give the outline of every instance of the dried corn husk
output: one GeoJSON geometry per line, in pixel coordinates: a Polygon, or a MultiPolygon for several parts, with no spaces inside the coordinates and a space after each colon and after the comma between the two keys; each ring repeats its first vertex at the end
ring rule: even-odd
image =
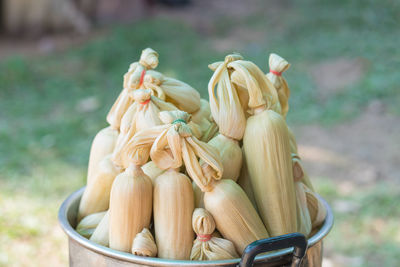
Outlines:
{"type": "Polygon", "coordinates": [[[202,192],[200,188],[199,188],[195,182],[192,182],[192,185],[194,193],[195,204],[195,208],[204,208],[204,192],[202,192]]]}
{"type": "Polygon", "coordinates": [[[109,211],[107,211],[102,219],[94,231],[90,238],[90,240],[100,245],[108,247],[109,245],[109,211]]]}
{"type": "Polygon", "coordinates": [[[221,134],[219,134],[208,142],[208,144],[215,148],[218,152],[222,161],[224,171],[223,174],[222,179],[230,179],[234,181],[238,179],[240,172],[242,164],[242,151],[237,140],[227,137],[221,134]]]}
{"type": "Polygon", "coordinates": [[[95,229],[102,219],[106,213],[106,211],[102,212],[91,214],[83,218],[79,223],[76,228],[76,231],[81,235],[89,239],[91,235],[92,235],[95,230],[95,229]]]}
{"type": "Polygon", "coordinates": [[[290,95],[290,90],[286,81],[282,76],[282,73],[288,69],[289,69],[290,65],[287,61],[278,55],[273,53],[271,53],[269,57],[269,66],[270,72],[266,75],[269,80],[273,84],[277,91],[282,113],[281,113],[285,118],[289,108],[288,102],[290,95]]]}
{"type": "Polygon", "coordinates": [[[256,210],[258,213],[258,210],[256,202],[254,195],[253,189],[251,184],[251,180],[248,172],[247,165],[245,160],[243,160],[243,162],[240,175],[237,181],[238,185],[243,189],[246,194],[256,210]]]}
{"type": "Polygon", "coordinates": [[[173,104],[163,101],[158,98],[151,95],[151,90],[139,89],[131,93],[132,98],[134,99],[134,103],[129,108],[122,118],[121,122],[120,133],[117,140],[116,147],[113,153],[113,159],[114,163],[125,168],[128,167],[130,162],[123,158],[121,151],[128,141],[133,137],[135,133],[141,130],[146,129],[162,124],[161,120],[159,118],[158,113],[162,110],[178,110],[173,104]]]}
{"type": "Polygon", "coordinates": [[[124,80],[123,89],[116,101],[109,112],[107,116],[107,121],[114,129],[119,129],[122,117],[133,102],[133,100],[130,96],[130,92],[143,86],[144,76],[147,70],[156,68],[158,64],[158,55],[155,51],[150,48],[146,48],[142,53],[139,62],[132,63],[128,71],[124,76],[124,80]]]}
{"type": "Polygon", "coordinates": [[[109,207],[109,203],[111,188],[114,180],[116,176],[120,173],[120,169],[115,167],[111,159],[111,155],[107,155],[103,160],[99,162],[97,170],[92,182],[87,185],[83,194],[80,202],[78,216],[78,220],[90,214],[98,212],[107,210],[109,207]]]}
{"type": "Polygon", "coordinates": [[[211,117],[211,113],[210,106],[207,100],[203,99],[200,99],[200,107],[197,111],[192,114],[191,120],[195,123],[199,125],[202,129],[204,132],[206,128],[207,130],[208,124],[205,122],[209,122],[211,117]]]}
{"type": "Polygon", "coordinates": [[[110,213],[109,218],[110,222],[109,235],[109,242],[110,248],[126,252],[130,252],[134,237],[144,228],[149,228],[152,211],[152,184],[150,179],[142,170],[139,166],[131,165],[122,173],[117,176],[112,186],[110,198],[110,213]]]}
{"type": "Polygon", "coordinates": [[[94,177],[99,163],[106,155],[110,154],[114,150],[117,138],[119,133],[118,130],[114,129],[110,126],[99,131],[96,135],[92,143],[89,158],[88,169],[87,184],[90,184],[94,177]]]}
{"type": "Polygon", "coordinates": [[[132,254],[140,256],[153,257],[157,256],[157,247],[154,240],[153,236],[150,231],[146,228],[144,228],[141,232],[137,234],[133,241],[132,248],[132,254]]]}
{"type": "Polygon", "coordinates": [[[151,179],[153,184],[154,184],[154,180],[165,171],[165,170],[158,168],[156,164],[152,161],[150,161],[148,162],[142,166],[142,169],[145,174],[151,179]]]}
{"type": "Polygon", "coordinates": [[[325,207],[321,201],[320,201],[316,195],[316,193],[311,190],[306,186],[304,186],[304,190],[306,194],[308,208],[311,221],[312,227],[313,230],[319,227],[325,220],[327,213],[327,211],[325,207]]]}
{"type": "MultiPolygon", "coordinates": [[[[137,154],[141,151],[151,147],[150,155],[152,160],[158,167],[162,169],[179,168],[184,162],[187,171],[190,176],[202,189],[206,188],[213,178],[220,179],[222,175],[222,167],[217,154],[211,146],[198,140],[192,133],[192,129],[188,123],[190,115],[183,111],[164,111],[159,113],[161,121],[166,125],[157,126],[150,129],[140,131],[133,137],[125,148],[123,152],[129,160],[134,161],[137,154]],[[205,177],[197,158],[198,156],[209,168],[207,177],[205,177]]],[[[142,159],[145,163],[148,159],[143,157],[142,159]]]]}
{"type": "Polygon", "coordinates": [[[232,242],[228,240],[221,238],[212,236],[215,229],[215,222],[211,214],[206,210],[201,208],[197,208],[193,213],[192,220],[193,229],[197,235],[192,248],[190,258],[192,260],[214,260],[233,259],[239,257],[232,242]]]}
{"type": "Polygon", "coordinates": [[[233,242],[237,251],[241,254],[247,245],[257,240],[269,237],[268,233],[256,211],[245,193],[240,187],[240,186],[230,179],[223,179],[214,183],[212,191],[205,192],[204,199],[205,208],[213,215],[217,228],[223,237],[233,242]]]}
{"type": "Polygon", "coordinates": [[[155,180],[154,191],[154,225],[157,248],[158,248],[158,257],[163,258],[184,260],[189,258],[192,245],[194,238],[194,234],[191,225],[191,218],[194,208],[194,197],[191,182],[187,176],[172,169],[166,171],[155,180]]]}
{"type": "Polygon", "coordinates": [[[307,237],[310,233],[312,229],[312,226],[310,216],[307,205],[307,200],[305,190],[305,186],[303,183],[299,182],[295,182],[296,197],[297,223],[297,232],[301,233],[307,237]]]}
{"type": "Polygon", "coordinates": [[[296,198],[293,177],[292,164],[288,132],[286,124],[282,116],[271,110],[264,110],[250,117],[247,122],[246,131],[244,136],[243,145],[245,156],[258,209],[265,225],[269,233],[273,236],[281,235],[297,231],[296,210],[296,198]]]}

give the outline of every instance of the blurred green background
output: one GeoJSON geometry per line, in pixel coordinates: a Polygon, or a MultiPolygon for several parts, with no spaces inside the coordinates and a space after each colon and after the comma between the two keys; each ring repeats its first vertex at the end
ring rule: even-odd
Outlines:
{"type": "Polygon", "coordinates": [[[397,72],[400,67],[400,2],[388,0],[324,1],[268,1],[255,0],[245,3],[241,1],[192,1],[190,5],[179,8],[152,5],[150,14],[136,18],[128,23],[107,23],[83,35],[65,33],[37,38],[0,37],[0,266],[67,266],[68,258],[67,239],[57,223],[57,211],[62,201],[71,193],[85,184],[89,150],[92,139],[98,130],[106,126],[105,116],[121,90],[122,77],[131,63],[138,60],[142,48],[151,47],[160,54],[159,71],[187,82],[200,91],[203,97],[207,98],[207,83],[212,74],[207,65],[234,51],[239,52],[247,59],[255,62],[263,71],[268,72],[268,56],[270,52],[278,53],[293,65],[285,74],[292,92],[288,120],[299,142],[300,153],[319,193],[328,200],[335,212],[335,227],[325,240],[324,266],[398,266],[400,259],[400,169],[400,77],[397,72]]]}

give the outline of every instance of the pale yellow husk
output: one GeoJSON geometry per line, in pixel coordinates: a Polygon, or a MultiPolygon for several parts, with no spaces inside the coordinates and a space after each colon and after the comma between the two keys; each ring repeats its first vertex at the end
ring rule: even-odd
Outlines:
{"type": "Polygon", "coordinates": [[[155,179],[165,171],[165,170],[159,168],[153,161],[150,161],[148,162],[142,166],[142,169],[145,174],[151,179],[153,184],[154,184],[155,179]]]}
{"type": "Polygon", "coordinates": [[[136,235],[133,241],[132,248],[132,254],[140,256],[151,257],[155,257],[157,254],[157,247],[154,240],[153,236],[150,231],[146,228],[144,228],[141,232],[136,235]]]}
{"type": "Polygon", "coordinates": [[[221,159],[224,171],[221,179],[230,179],[236,182],[239,176],[242,164],[242,151],[237,140],[227,137],[221,134],[219,134],[207,143],[215,148],[218,152],[221,159]]]}
{"type": "Polygon", "coordinates": [[[304,186],[304,189],[306,194],[307,200],[307,204],[309,212],[313,230],[317,229],[325,220],[327,213],[327,211],[325,207],[321,201],[317,198],[316,193],[309,189],[308,187],[304,186]]]}
{"type": "Polygon", "coordinates": [[[276,112],[271,110],[263,110],[250,117],[247,121],[246,131],[244,136],[243,145],[245,156],[258,209],[260,214],[267,229],[271,236],[277,236],[297,231],[296,206],[296,199],[293,176],[288,129],[282,116],[276,112]]]}
{"type": "Polygon", "coordinates": [[[100,161],[107,155],[113,152],[119,134],[118,130],[114,129],[110,126],[99,131],[96,135],[92,143],[90,153],[88,167],[87,184],[90,184],[94,177],[100,161]]]}
{"type": "Polygon", "coordinates": [[[109,218],[110,222],[109,235],[109,242],[110,248],[121,251],[130,252],[134,237],[144,228],[149,228],[152,211],[152,185],[151,180],[142,170],[139,166],[131,165],[122,173],[117,176],[112,186],[110,198],[110,213],[109,218]]]}
{"type": "Polygon", "coordinates": [[[239,257],[232,242],[226,239],[221,238],[212,236],[215,229],[215,222],[211,214],[206,210],[201,208],[197,208],[193,213],[192,220],[193,229],[197,235],[205,236],[209,235],[210,237],[209,241],[204,241],[201,237],[196,239],[193,244],[190,257],[191,260],[218,260],[238,258],[239,257]]]}
{"type": "Polygon", "coordinates": [[[151,128],[158,125],[161,125],[162,123],[158,115],[161,110],[177,110],[177,108],[172,104],[161,100],[151,95],[151,90],[139,89],[131,93],[134,102],[128,109],[121,121],[120,133],[117,140],[116,146],[113,153],[113,160],[116,165],[126,168],[129,166],[130,162],[123,157],[122,149],[133,136],[137,132],[141,130],[151,128]]]}
{"type": "MultiPolygon", "coordinates": [[[[266,76],[271,82],[277,90],[279,101],[281,108],[282,115],[286,118],[289,109],[289,105],[288,101],[290,96],[290,90],[286,81],[282,75],[278,75],[270,72],[266,76]]],[[[273,53],[271,53],[269,57],[269,69],[279,73],[281,73],[289,69],[290,65],[287,61],[278,55],[273,53]]]]}
{"type": "Polygon", "coordinates": [[[88,183],[82,196],[79,207],[78,216],[78,220],[90,214],[98,212],[107,210],[109,206],[110,193],[113,182],[116,176],[120,173],[120,169],[114,166],[113,162],[111,160],[111,155],[107,155],[103,160],[99,162],[97,170],[92,182],[88,183]]]}
{"type": "Polygon", "coordinates": [[[106,213],[106,211],[102,212],[91,214],[83,218],[79,223],[76,228],[76,231],[83,236],[87,238],[91,238],[90,237],[93,233],[100,222],[106,213]]]}
{"type": "Polygon", "coordinates": [[[310,189],[313,191],[315,191],[312,184],[310,179],[308,175],[305,171],[302,165],[302,162],[298,154],[292,152],[293,170],[294,180],[296,181],[300,181],[310,189]]]}
{"type": "Polygon", "coordinates": [[[246,194],[256,210],[258,213],[258,210],[256,202],[254,195],[253,188],[252,188],[250,176],[248,172],[247,165],[245,160],[243,160],[243,162],[241,170],[239,177],[237,181],[238,185],[243,189],[246,194]]]}
{"type": "Polygon", "coordinates": [[[156,68],[158,64],[158,55],[155,51],[150,48],[145,48],[147,49],[143,50],[139,61],[131,64],[128,71],[124,76],[123,90],[118,97],[116,101],[109,112],[107,116],[107,121],[114,129],[119,129],[122,117],[133,102],[133,100],[130,96],[130,92],[136,89],[139,89],[142,85],[140,82],[143,71],[145,73],[147,70],[156,68]]]}
{"type": "Polygon", "coordinates": [[[312,229],[312,226],[309,211],[307,205],[307,201],[305,189],[305,185],[303,183],[299,182],[295,182],[296,197],[297,217],[297,232],[301,233],[307,237],[310,233],[312,229]]]}
{"type": "Polygon", "coordinates": [[[90,239],[92,241],[103,246],[109,247],[109,212],[108,210],[100,222],[91,236],[90,239]]]}
{"type": "Polygon", "coordinates": [[[187,176],[172,169],[163,173],[155,180],[154,191],[154,225],[157,248],[158,248],[158,257],[162,258],[184,260],[189,259],[192,245],[194,238],[194,234],[191,225],[191,219],[194,208],[194,197],[191,182],[187,176]]]}
{"type": "Polygon", "coordinates": [[[223,179],[214,183],[212,191],[205,192],[204,197],[204,204],[206,209],[213,215],[217,228],[223,237],[233,242],[238,253],[241,254],[247,245],[257,240],[270,237],[261,220],[246,194],[240,187],[240,186],[230,179],[223,179]]]}
{"type": "Polygon", "coordinates": [[[195,182],[192,182],[193,191],[194,191],[195,204],[195,208],[204,208],[204,192],[202,192],[200,188],[199,188],[195,182]]]}

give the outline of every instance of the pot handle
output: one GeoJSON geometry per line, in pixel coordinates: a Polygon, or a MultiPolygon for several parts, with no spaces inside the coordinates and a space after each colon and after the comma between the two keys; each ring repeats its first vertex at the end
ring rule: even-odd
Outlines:
{"type": "Polygon", "coordinates": [[[291,267],[299,267],[306,252],[307,248],[307,243],[306,239],[304,235],[299,233],[293,233],[270,238],[258,240],[248,245],[245,249],[238,267],[249,267],[253,266],[254,259],[258,254],[287,248],[294,247],[293,253],[293,257],[291,267]]]}

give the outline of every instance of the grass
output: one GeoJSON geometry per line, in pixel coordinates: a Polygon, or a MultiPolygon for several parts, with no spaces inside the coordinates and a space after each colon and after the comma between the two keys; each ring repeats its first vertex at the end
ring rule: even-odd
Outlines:
{"type": "MultiPolygon", "coordinates": [[[[265,17],[263,9],[258,16],[245,17],[239,20],[227,17],[218,18],[218,26],[213,33],[202,35],[178,20],[157,18],[123,26],[114,25],[107,34],[79,47],[44,57],[12,56],[0,63],[0,207],[0,265],[30,266],[43,264],[42,259],[50,259],[46,265],[55,266],[66,262],[64,235],[57,230],[55,213],[62,200],[70,193],[84,184],[89,150],[92,138],[98,130],[106,126],[105,116],[121,89],[122,77],[130,63],[138,59],[141,49],[151,47],[160,53],[160,64],[158,70],[187,82],[200,91],[203,97],[207,97],[206,89],[211,73],[206,66],[210,63],[221,59],[231,51],[219,52],[213,47],[213,40],[232,35],[231,25],[237,25],[258,32],[262,37],[260,41],[245,40],[238,50],[247,58],[254,61],[266,71],[267,51],[275,51],[290,60],[292,67],[286,76],[293,92],[289,122],[293,124],[313,123],[333,125],[357,116],[370,101],[378,99],[384,103],[393,114],[400,114],[400,91],[398,87],[400,80],[396,70],[400,68],[400,54],[397,49],[400,38],[399,17],[400,5],[393,1],[306,1],[285,2],[286,8],[279,16],[265,17]],[[331,96],[328,101],[323,101],[317,97],[317,88],[308,71],[312,65],[338,57],[361,58],[365,61],[366,71],[361,80],[347,89],[331,96]],[[100,105],[92,111],[82,111],[79,107],[80,101],[94,97],[100,105]],[[32,258],[39,257],[31,263],[20,259],[21,252],[32,258]],[[63,250],[53,251],[63,243],[63,250]]],[[[318,178],[317,183],[322,195],[332,201],[343,198],[363,205],[358,215],[336,213],[336,225],[329,239],[330,246],[342,254],[363,257],[365,266],[373,266],[384,262],[383,266],[395,266],[400,254],[399,233],[396,227],[396,219],[399,215],[394,203],[400,202],[399,192],[395,190],[387,192],[387,185],[380,185],[367,192],[359,192],[351,196],[344,196],[337,192],[337,185],[318,178]],[[383,218],[383,227],[373,230],[374,225],[379,225],[379,218],[383,218]]]]}

